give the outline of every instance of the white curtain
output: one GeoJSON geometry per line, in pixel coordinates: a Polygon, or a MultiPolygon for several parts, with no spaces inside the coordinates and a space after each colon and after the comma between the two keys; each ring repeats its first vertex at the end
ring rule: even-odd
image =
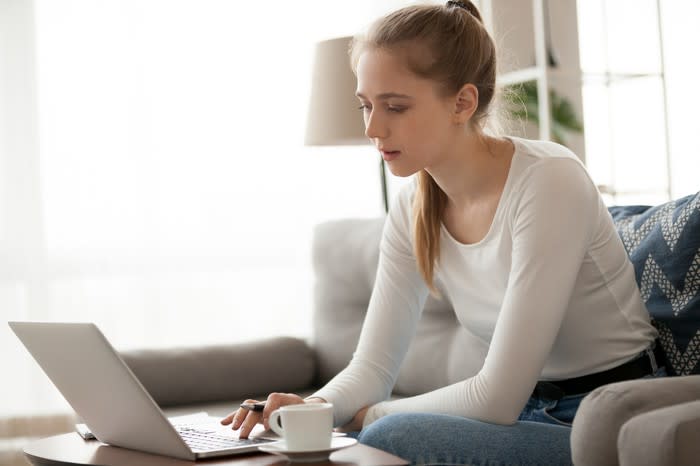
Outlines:
{"type": "Polygon", "coordinates": [[[0,389],[0,417],[68,411],[67,405],[6,325],[9,320],[95,321],[117,348],[190,345],[241,341],[282,334],[306,337],[310,334],[312,286],[310,251],[312,226],[329,218],[382,216],[377,154],[370,146],[320,149],[302,146],[314,42],[356,32],[376,15],[406,3],[361,1],[346,5],[318,0],[251,2],[224,0],[0,0],[0,313],[0,352],[4,366],[0,389]]]}

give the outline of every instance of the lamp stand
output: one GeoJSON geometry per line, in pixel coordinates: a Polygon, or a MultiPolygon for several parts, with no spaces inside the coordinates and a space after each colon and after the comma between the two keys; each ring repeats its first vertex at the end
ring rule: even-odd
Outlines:
{"type": "Polygon", "coordinates": [[[380,179],[382,192],[382,196],[385,213],[388,213],[388,198],[387,185],[386,174],[385,163],[383,159],[380,154],[380,179]]]}

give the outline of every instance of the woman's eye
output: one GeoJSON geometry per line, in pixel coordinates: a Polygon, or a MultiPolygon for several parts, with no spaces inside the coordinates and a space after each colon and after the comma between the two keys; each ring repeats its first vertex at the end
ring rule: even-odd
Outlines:
{"type": "Polygon", "coordinates": [[[403,107],[394,107],[390,106],[389,108],[388,106],[388,111],[396,113],[401,113],[406,109],[403,107]]]}
{"type": "MultiPolygon", "coordinates": [[[[395,113],[401,113],[405,111],[406,109],[405,107],[387,106],[386,109],[388,112],[395,113]]],[[[372,110],[371,106],[364,104],[363,104],[358,107],[358,110],[366,111],[370,111],[372,110]]]]}

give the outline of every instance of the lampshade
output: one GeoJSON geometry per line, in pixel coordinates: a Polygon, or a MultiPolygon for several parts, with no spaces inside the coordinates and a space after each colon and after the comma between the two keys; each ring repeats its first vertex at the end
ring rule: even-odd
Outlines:
{"type": "MultiPolygon", "coordinates": [[[[319,42],[316,47],[312,78],[312,84],[304,145],[315,146],[371,145],[370,140],[366,137],[363,114],[359,109],[359,102],[355,96],[357,80],[350,66],[348,51],[352,38],[348,36],[319,42]]],[[[380,179],[383,208],[388,213],[388,195],[385,164],[380,156],[380,179]]]]}
{"type": "Polygon", "coordinates": [[[319,42],[316,46],[312,78],[312,84],[305,139],[306,146],[344,145],[365,145],[371,143],[366,136],[362,112],[358,110],[359,102],[355,96],[356,86],[356,78],[350,66],[348,51],[352,37],[347,36],[319,42]]]}

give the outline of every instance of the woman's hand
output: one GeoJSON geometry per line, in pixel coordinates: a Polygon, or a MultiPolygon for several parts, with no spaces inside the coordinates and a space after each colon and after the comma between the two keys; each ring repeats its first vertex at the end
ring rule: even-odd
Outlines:
{"type": "Polygon", "coordinates": [[[336,431],[341,432],[354,432],[361,431],[363,426],[364,420],[369,407],[365,407],[360,409],[349,423],[343,426],[336,429],[336,431]]]}
{"type": "MultiPolygon", "coordinates": [[[[220,421],[222,425],[227,425],[232,424],[232,429],[237,430],[240,428],[239,438],[246,439],[255,426],[262,421],[265,429],[269,429],[268,419],[271,413],[282,406],[294,404],[301,404],[305,402],[302,398],[294,394],[273,393],[268,396],[264,410],[261,412],[256,412],[243,408],[239,408],[220,421]]],[[[255,403],[259,401],[250,399],[245,401],[247,403],[255,403]]]]}

